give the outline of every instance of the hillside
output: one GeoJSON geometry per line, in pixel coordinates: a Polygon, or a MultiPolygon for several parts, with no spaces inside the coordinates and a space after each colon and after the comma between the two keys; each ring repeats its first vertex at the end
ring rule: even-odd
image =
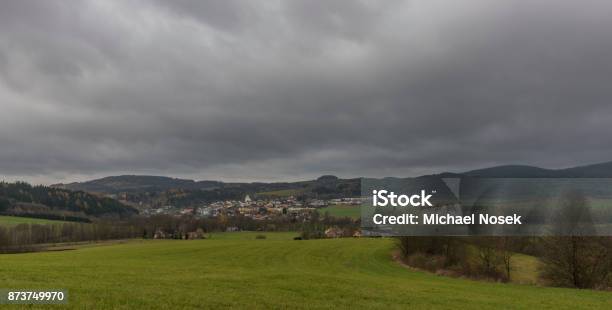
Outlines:
{"type": "MultiPolygon", "coordinates": [[[[238,191],[242,193],[261,193],[283,191],[290,191],[294,193],[303,193],[315,196],[320,195],[350,194],[355,192],[355,185],[359,178],[345,179],[330,175],[326,175],[314,180],[295,182],[287,182],[267,183],[263,182],[245,183],[226,183],[219,181],[198,181],[160,176],[136,175],[123,175],[121,176],[112,176],[84,182],[77,182],[65,184],[55,184],[51,187],[73,190],[113,194],[124,192],[136,193],[141,192],[158,192],[176,189],[194,191],[201,190],[208,191],[215,190],[238,191]]],[[[461,173],[453,173],[447,172],[429,175],[442,178],[468,176],[483,177],[518,178],[603,178],[612,178],[612,162],[595,164],[563,169],[548,169],[524,165],[504,165],[473,170],[461,173]]]]}
{"type": "Polygon", "coordinates": [[[68,251],[7,255],[2,258],[4,283],[10,283],[10,287],[38,288],[53,287],[58,283],[69,292],[68,308],[80,309],[87,308],[166,309],[200,308],[321,309],[335,308],[392,309],[450,308],[605,309],[612,303],[612,293],[599,291],[566,289],[475,281],[445,277],[411,270],[401,266],[392,260],[393,239],[345,239],[294,241],[291,234],[269,234],[266,240],[255,240],[255,233],[215,235],[209,240],[186,241],[166,240],[133,241],[128,243],[84,248],[68,251]]]}
{"type": "Polygon", "coordinates": [[[596,178],[608,178],[612,177],[612,162],[605,162],[607,163],[602,163],[571,168],[557,170],[558,175],[562,177],[582,177],[589,178],[587,177],[596,178]]]}
{"type": "MultiPolygon", "coordinates": [[[[268,198],[274,198],[291,195],[303,199],[327,199],[359,196],[361,192],[361,178],[344,179],[331,175],[325,175],[317,179],[297,182],[283,182],[267,183],[263,182],[245,183],[228,183],[217,181],[197,181],[159,176],[133,175],[113,176],[85,182],[53,185],[54,188],[65,189],[116,196],[120,200],[131,205],[158,206],[170,205],[181,207],[198,205],[220,200],[241,200],[248,194],[253,197],[268,198]]],[[[418,177],[422,181],[441,183],[441,178],[456,178],[464,176],[492,178],[612,178],[612,162],[562,169],[546,169],[532,166],[520,165],[506,165],[473,170],[462,173],[451,173],[447,172],[418,177]]],[[[436,186],[437,189],[445,186],[436,186]]]]}
{"type": "Polygon", "coordinates": [[[27,217],[5,216],[0,216],[0,226],[12,226],[22,224],[60,224],[65,223],[64,221],[33,218],[27,217]]]}
{"type": "Polygon", "coordinates": [[[311,193],[314,195],[333,195],[338,192],[347,194],[350,192],[357,192],[359,179],[342,179],[329,175],[323,176],[315,180],[295,182],[283,182],[267,183],[263,182],[243,183],[227,183],[216,181],[198,181],[160,176],[134,175],[123,175],[121,176],[111,176],[99,179],[83,182],[77,182],[65,184],[55,184],[50,186],[55,188],[111,194],[115,194],[123,192],[134,193],[157,192],[172,190],[197,191],[206,191],[223,190],[228,192],[233,191],[238,191],[241,195],[245,193],[260,193],[288,190],[296,190],[296,193],[311,193]]]}
{"type": "Polygon", "coordinates": [[[532,166],[520,165],[506,165],[502,166],[499,166],[475,170],[469,171],[462,174],[476,177],[503,178],[544,178],[555,177],[555,170],[546,169],[532,166]]]}
{"type": "Polygon", "coordinates": [[[27,215],[52,219],[73,218],[76,220],[90,216],[117,216],[128,215],[138,213],[135,209],[122,204],[115,200],[105,197],[101,197],[84,192],[75,192],[63,189],[41,186],[32,186],[26,183],[8,183],[0,182],[0,214],[15,215],[27,215]]]}
{"type": "Polygon", "coordinates": [[[520,165],[506,165],[468,171],[463,173],[465,175],[477,177],[500,178],[612,178],[612,162],[605,162],[607,163],[602,163],[562,169],[546,169],[532,166],[520,165]]]}
{"type": "Polygon", "coordinates": [[[261,182],[247,183],[226,183],[214,181],[197,181],[154,176],[115,176],[81,183],[59,184],[52,185],[55,188],[82,191],[112,195],[116,195],[118,199],[132,203],[142,203],[151,206],[160,206],[170,204],[176,206],[191,206],[213,201],[230,199],[235,200],[243,199],[246,194],[262,197],[274,197],[292,195],[304,198],[321,198],[326,199],[330,198],[353,197],[360,195],[360,179],[343,179],[327,175],[314,180],[295,182],[288,182],[266,183],[261,182]]]}
{"type": "Polygon", "coordinates": [[[211,181],[201,181],[197,182],[193,180],[166,177],[162,176],[132,175],[123,175],[121,176],[112,176],[80,183],[76,182],[67,184],[55,184],[51,187],[70,189],[68,190],[78,190],[91,192],[108,193],[115,193],[128,191],[133,192],[160,191],[172,189],[211,189],[220,186],[221,182],[211,181]]]}

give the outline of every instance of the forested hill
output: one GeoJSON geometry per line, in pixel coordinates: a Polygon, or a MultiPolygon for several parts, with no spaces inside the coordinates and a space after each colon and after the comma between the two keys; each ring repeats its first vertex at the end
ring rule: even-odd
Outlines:
{"type": "Polygon", "coordinates": [[[24,182],[10,183],[0,182],[0,213],[4,214],[29,215],[34,215],[42,217],[46,215],[52,217],[60,215],[67,216],[124,216],[138,213],[135,209],[110,198],[100,197],[89,193],[78,191],[73,192],[68,190],[43,186],[33,186],[24,182]]]}
{"type": "Polygon", "coordinates": [[[122,201],[129,203],[147,206],[158,206],[171,205],[180,207],[197,205],[222,200],[236,200],[243,199],[247,194],[256,197],[266,197],[271,198],[286,195],[292,195],[300,199],[326,199],[346,197],[358,197],[360,193],[360,179],[342,179],[329,175],[323,176],[315,180],[291,182],[265,183],[261,182],[249,183],[226,183],[215,181],[196,181],[154,176],[126,176],[113,176],[81,183],[60,184],[52,185],[53,188],[76,190],[115,196],[122,201]]]}
{"type": "MultiPolygon", "coordinates": [[[[136,175],[120,175],[82,182],[51,185],[55,188],[109,194],[145,192],[161,192],[171,190],[202,191],[212,191],[250,193],[294,189],[303,192],[311,192],[317,195],[354,195],[359,192],[358,179],[343,179],[329,175],[323,176],[315,180],[292,182],[266,183],[262,182],[250,183],[226,183],[218,181],[198,181],[160,176],[136,175]]],[[[438,177],[460,177],[464,176],[502,178],[612,178],[612,162],[602,163],[563,169],[547,169],[538,167],[522,165],[508,165],[485,168],[459,173],[452,173],[432,174],[438,177]]]]}
{"type": "Polygon", "coordinates": [[[562,169],[547,169],[538,167],[522,165],[506,165],[474,170],[463,173],[465,175],[477,177],[500,178],[612,178],[612,162],[607,162],[595,164],[575,167],[562,169]]]}
{"type": "Polygon", "coordinates": [[[123,192],[154,192],[175,189],[197,190],[202,189],[212,189],[220,187],[224,183],[213,181],[198,181],[160,176],[138,175],[123,175],[119,176],[111,176],[80,183],[76,182],[67,184],[58,184],[52,185],[52,187],[83,191],[109,194],[123,192]]]}
{"type": "MultiPolygon", "coordinates": [[[[300,199],[327,199],[359,196],[361,192],[361,183],[359,178],[344,179],[329,175],[322,176],[315,180],[310,180],[295,182],[286,182],[266,183],[262,182],[246,183],[228,183],[216,181],[198,181],[158,176],[136,175],[120,175],[78,183],[60,184],[52,185],[53,188],[87,192],[95,194],[110,195],[132,205],[153,206],[164,206],[169,205],[181,207],[188,206],[195,206],[215,201],[243,199],[247,194],[258,198],[263,197],[294,196],[300,199]]],[[[493,167],[469,171],[461,173],[447,173],[437,174],[421,177],[431,177],[435,179],[451,177],[458,178],[467,176],[472,177],[497,178],[612,178],[612,162],[562,169],[550,169],[521,165],[510,165],[493,167]]]]}

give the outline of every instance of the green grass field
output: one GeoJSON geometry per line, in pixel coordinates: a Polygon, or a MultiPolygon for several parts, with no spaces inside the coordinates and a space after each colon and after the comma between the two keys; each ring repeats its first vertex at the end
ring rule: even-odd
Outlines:
{"type": "Polygon", "coordinates": [[[222,233],[213,233],[206,236],[211,240],[256,240],[256,237],[262,235],[266,237],[265,240],[293,240],[293,238],[298,236],[301,234],[297,232],[277,232],[273,233],[263,232],[236,232],[228,233],[224,232],[222,233]]]}
{"type": "Polygon", "coordinates": [[[84,248],[71,251],[0,255],[0,287],[15,289],[67,289],[69,293],[69,307],[81,309],[148,309],[255,308],[268,309],[291,308],[325,308],[329,309],[362,308],[396,309],[419,308],[461,308],[608,309],[612,303],[612,292],[553,288],[524,285],[491,283],[444,277],[408,269],[393,261],[390,254],[394,246],[392,239],[338,239],[294,241],[292,233],[265,233],[267,240],[254,239],[259,233],[214,234],[207,240],[151,240],[84,248]]]}
{"type": "Polygon", "coordinates": [[[6,216],[0,216],[0,226],[5,226],[16,225],[24,223],[35,224],[54,224],[63,223],[63,221],[53,220],[41,219],[24,217],[6,216]]]}
{"type": "Polygon", "coordinates": [[[348,217],[356,219],[360,218],[361,215],[360,206],[350,205],[330,205],[330,206],[323,208],[317,210],[322,216],[325,212],[329,212],[329,216],[340,217],[348,217]]]}

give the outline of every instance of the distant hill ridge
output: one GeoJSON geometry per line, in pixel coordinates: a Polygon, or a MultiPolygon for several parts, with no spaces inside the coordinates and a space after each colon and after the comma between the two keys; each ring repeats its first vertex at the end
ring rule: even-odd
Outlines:
{"type": "Polygon", "coordinates": [[[465,175],[477,177],[515,178],[612,178],[612,161],[603,163],[588,165],[562,169],[548,169],[524,165],[505,165],[481,169],[474,170],[463,173],[465,175]]]}
{"type": "MultiPolygon", "coordinates": [[[[137,175],[121,175],[119,176],[111,176],[90,181],[51,185],[52,187],[101,193],[138,192],[160,192],[178,189],[180,190],[208,192],[217,190],[226,193],[231,190],[234,196],[238,196],[248,193],[293,189],[298,189],[303,193],[311,193],[316,197],[321,197],[337,195],[356,195],[359,191],[358,179],[344,179],[331,175],[325,175],[315,180],[295,182],[289,182],[267,183],[263,182],[243,183],[227,183],[219,181],[199,181],[161,176],[137,175]]],[[[562,169],[548,169],[525,165],[505,165],[473,170],[461,173],[444,172],[421,177],[435,177],[442,178],[468,176],[477,177],[502,178],[612,178],[612,162],[608,162],[562,169]]]]}
{"type": "Polygon", "coordinates": [[[198,181],[160,176],[138,175],[122,175],[118,176],[110,176],[99,179],[83,182],[77,182],[66,184],[57,184],[51,185],[52,187],[103,193],[113,193],[123,191],[160,191],[179,188],[182,189],[212,189],[220,186],[223,182],[211,181],[198,181]]]}

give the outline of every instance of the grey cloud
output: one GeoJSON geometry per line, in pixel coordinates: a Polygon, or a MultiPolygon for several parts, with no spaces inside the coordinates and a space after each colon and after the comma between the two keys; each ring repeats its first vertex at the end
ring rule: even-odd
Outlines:
{"type": "Polygon", "coordinates": [[[278,180],[307,178],[326,173],[353,176],[409,175],[475,168],[495,164],[520,163],[557,167],[612,160],[612,148],[606,145],[611,120],[612,37],[609,17],[612,5],[604,1],[578,3],[550,1],[471,1],[104,1],[60,2],[36,1],[0,3],[0,176],[46,182],[121,173],[150,173],[206,179],[243,180],[278,180]]]}

